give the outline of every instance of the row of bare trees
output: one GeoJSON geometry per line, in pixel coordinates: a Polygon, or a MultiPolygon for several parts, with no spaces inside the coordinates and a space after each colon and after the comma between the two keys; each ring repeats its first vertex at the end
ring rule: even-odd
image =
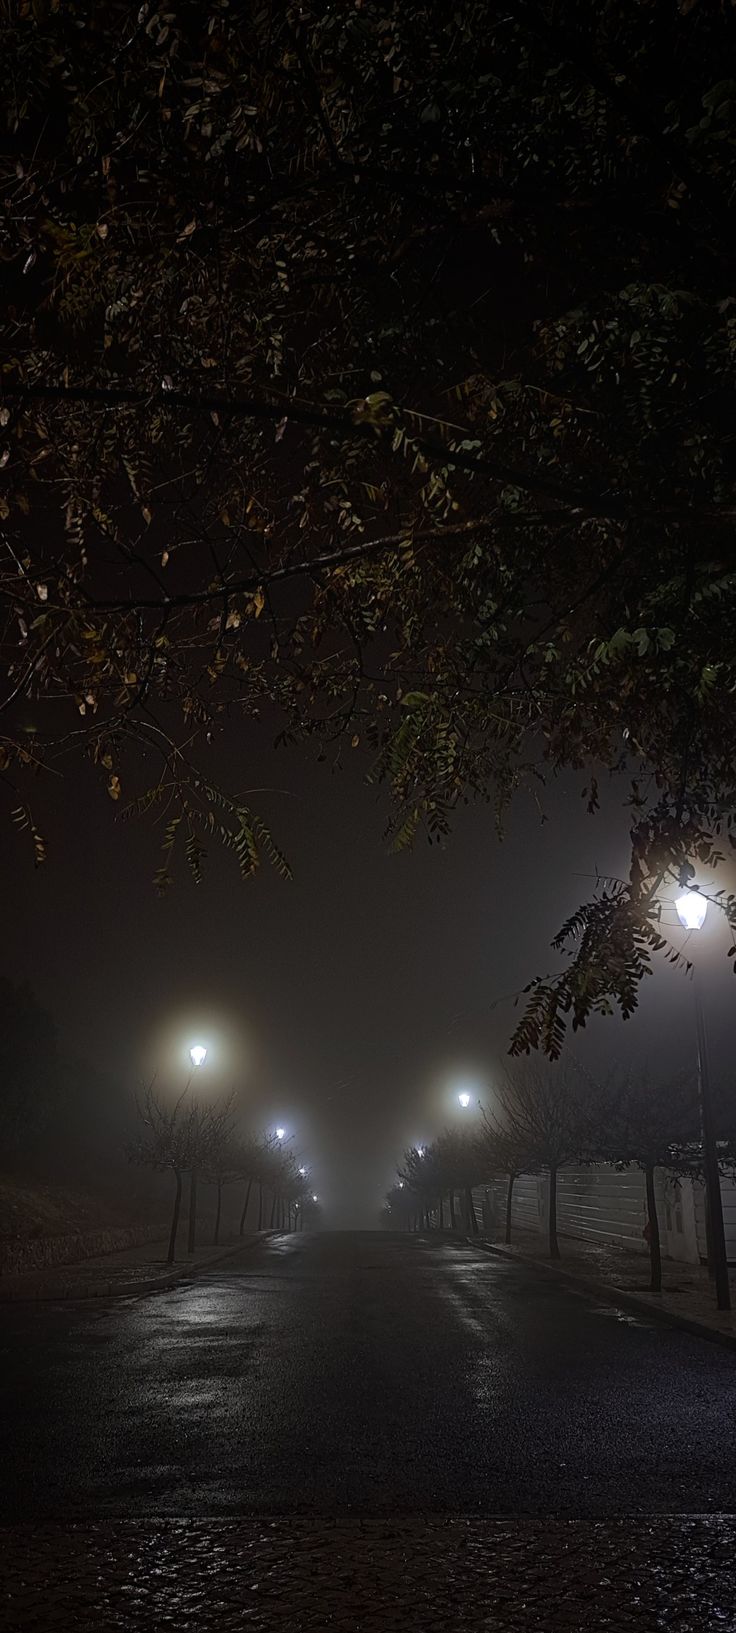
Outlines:
{"type": "Polygon", "coordinates": [[[130,1162],[173,1175],[174,1189],[167,1259],[170,1264],[175,1260],[185,1181],[188,1177],[187,1253],[193,1254],[196,1246],[198,1189],[201,1182],[216,1188],[216,1202],[213,1245],[219,1245],[224,1189],[240,1184],[244,1190],[238,1230],[244,1235],[252,1200],[257,1207],[257,1229],[303,1229],[316,1215],[307,1169],[299,1166],[296,1156],[274,1137],[242,1130],[234,1094],[210,1104],[200,1102],[186,1088],[177,1099],[169,1099],[152,1084],[137,1099],[138,1127],[126,1148],[130,1162]]]}
{"type": "MultiPolygon", "coordinates": [[[[558,1176],[565,1165],[608,1163],[619,1169],[638,1167],[645,1175],[647,1224],[644,1231],[649,1246],[652,1290],[662,1290],[661,1240],[654,1171],[661,1166],[677,1176],[702,1176],[702,1156],[695,1086],[686,1076],[655,1084],[646,1073],[611,1077],[603,1083],[592,1078],[578,1063],[570,1062],[550,1068],[532,1062],[506,1074],[494,1090],[493,1108],[481,1107],[480,1122],[472,1133],[448,1129],[429,1146],[407,1150],[388,1195],[385,1222],[409,1229],[456,1227],[459,1219],[467,1234],[478,1232],[472,1188],[501,1180],[505,1182],[505,1242],[511,1242],[514,1189],[519,1176],[544,1173],[547,1178],[547,1233],[550,1258],[560,1258],[557,1217],[558,1176]]],[[[724,1166],[732,1167],[736,1141],[724,1117],[718,1151],[724,1166]]]]}

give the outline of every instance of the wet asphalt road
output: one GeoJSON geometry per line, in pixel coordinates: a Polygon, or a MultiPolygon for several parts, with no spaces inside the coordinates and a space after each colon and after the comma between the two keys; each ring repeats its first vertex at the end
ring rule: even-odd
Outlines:
{"type": "Polygon", "coordinates": [[[609,1515],[736,1512],[736,1354],[662,1324],[616,1311],[526,1268],[457,1244],[367,1233],[276,1238],[244,1252],[201,1278],[162,1294],[110,1303],[5,1305],[0,1313],[0,1521],[258,1513],[407,1513],[609,1515]]]}

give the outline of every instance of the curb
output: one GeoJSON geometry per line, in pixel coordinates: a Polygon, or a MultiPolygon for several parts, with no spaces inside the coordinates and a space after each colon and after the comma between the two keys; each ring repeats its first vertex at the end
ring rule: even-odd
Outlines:
{"type": "Polygon", "coordinates": [[[152,1277],[144,1281],[102,1283],[92,1290],[79,1291],[72,1283],[67,1288],[41,1294],[7,1293],[3,1294],[0,1283],[0,1305],[57,1302],[87,1302],[102,1298],[142,1297],[158,1291],[165,1291],[187,1279],[193,1279],[215,1267],[246,1248],[280,1233],[273,1231],[264,1231],[245,1241],[232,1245],[214,1257],[195,1265],[183,1262],[175,1269],[160,1277],[152,1277]]]}
{"type": "Polygon", "coordinates": [[[730,1349],[736,1350],[736,1333],[731,1334],[721,1331],[693,1318],[651,1303],[646,1298],[589,1277],[582,1277],[546,1261],[531,1257],[527,1258],[478,1238],[465,1237],[468,1244],[504,1260],[545,1272],[569,1285],[610,1304],[630,1310],[638,1314],[647,1314],[660,1321],[730,1349]]]}

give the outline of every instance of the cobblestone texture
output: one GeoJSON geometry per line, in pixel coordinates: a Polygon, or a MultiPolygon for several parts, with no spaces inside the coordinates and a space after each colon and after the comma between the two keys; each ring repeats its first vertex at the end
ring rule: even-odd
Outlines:
{"type": "Polygon", "coordinates": [[[627,1633],[631,1629],[668,1633],[713,1633],[736,1627],[736,1519],[730,1516],[597,1521],[489,1521],[477,1518],[311,1519],[294,1518],[18,1526],[0,1531],[0,1624],[7,1633],[38,1629],[48,1633],[166,1633],[292,1630],[296,1633],[426,1633],[476,1629],[489,1633],[627,1633]]]}

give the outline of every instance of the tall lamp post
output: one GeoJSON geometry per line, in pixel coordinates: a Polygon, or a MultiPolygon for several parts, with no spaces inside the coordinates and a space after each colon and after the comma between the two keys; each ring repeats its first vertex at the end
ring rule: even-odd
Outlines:
{"type": "MultiPolygon", "coordinates": [[[[718,1310],[731,1310],[731,1298],[716,1139],[708,1064],[702,995],[696,966],[693,973],[697,1044],[698,1088],[706,1195],[708,1236],[716,1289],[718,1310]]],[[[699,931],[704,926],[707,910],[707,901],[697,890],[687,889],[677,899],[675,904],[679,922],[688,931],[699,931]]]]}
{"type": "MultiPolygon", "coordinates": [[[[191,1256],[195,1252],[196,1229],[197,1194],[197,1174],[196,1151],[193,1151],[190,1178],[187,1253],[191,1256]]],[[[207,1054],[207,1048],[201,1044],[194,1044],[189,1051],[190,1058],[192,1065],[192,1075],[204,1064],[207,1054]]]]}

